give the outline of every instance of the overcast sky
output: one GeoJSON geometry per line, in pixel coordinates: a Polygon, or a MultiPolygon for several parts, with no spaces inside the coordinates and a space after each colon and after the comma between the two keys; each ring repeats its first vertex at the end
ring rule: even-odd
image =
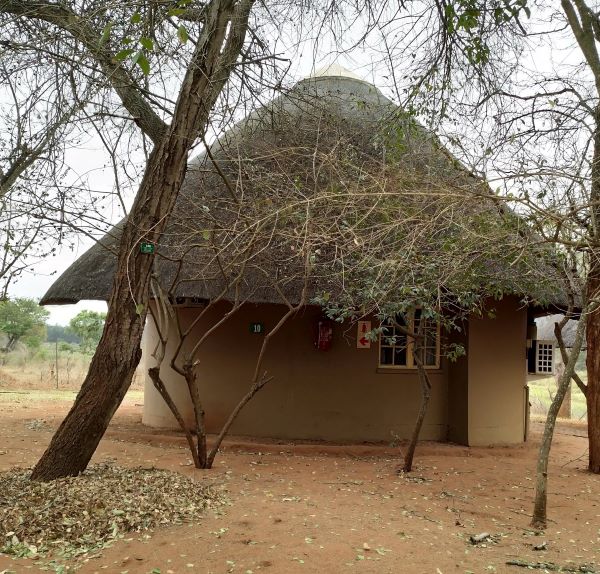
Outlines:
{"type": "MultiPolygon", "coordinates": [[[[29,297],[37,299],[41,298],[47,290],[61,273],[80,255],[94,243],[89,238],[83,238],[77,251],[65,250],[57,255],[37,264],[32,272],[24,274],[10,289],[10,294],[15,297],[29,297]]],[[[106,311],[107,305],[102,301],[82,301],[75,305],[54,305],[46,307],[50,312],[49,324],[67,325],[70,319],[82,310],[87,309],[98,311],[106,311]]]]}

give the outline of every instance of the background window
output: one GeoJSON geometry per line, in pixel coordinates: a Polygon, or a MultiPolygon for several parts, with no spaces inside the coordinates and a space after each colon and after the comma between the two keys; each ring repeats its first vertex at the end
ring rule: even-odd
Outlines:
{"type": "Polygon", "coordinates": [[[546,341],[536,341],[536,374],[553,374],[554,370],[554,346],[552,342],[546,341]]]}

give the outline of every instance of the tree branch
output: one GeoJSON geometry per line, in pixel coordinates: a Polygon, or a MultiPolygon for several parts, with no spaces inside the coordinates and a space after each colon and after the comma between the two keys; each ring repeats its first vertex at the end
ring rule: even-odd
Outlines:
{"type": "Polygon", "coordinates": [[[596,46],[593,26],[586,8],[580,0],[574,0],[577,7],[577,13],[570,0],[561,0],[561,4],[566,15],[568,22],[579,45],[594,76],[597,93],[600,94],[600,60],[596,46]]]}
{"type": "Polygon", "coordinates": [[[141,94],[141,88],[131,76],[113,56],[109,49],[103,45],[101,37],[84,18],[65,6],[46,1],[18,0],[4,0],[0,5],[0,12],[8,13],[20,17],[40,20],[53,25],[67,32],[76,40],[83,44],[91,57],[100,65],[105,76],[109,81],[119,96],[123,105],[129,112],[136,123],[149,138],[155,143],[160,140],[166,131],[167,125],[156,113],[148,102],[141,94]]]}

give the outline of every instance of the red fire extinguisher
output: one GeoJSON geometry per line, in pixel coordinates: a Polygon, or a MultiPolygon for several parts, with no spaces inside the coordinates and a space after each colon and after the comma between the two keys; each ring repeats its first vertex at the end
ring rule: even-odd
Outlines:
{"type": "Polygon", "coordinates": [[[333,336],[333,324],[331,320],[327,319],[322,319],[318,321],[317,336],[315,342],[315,346],[317,350],[322,351],[327,351],[331,348],[333,336]]]}

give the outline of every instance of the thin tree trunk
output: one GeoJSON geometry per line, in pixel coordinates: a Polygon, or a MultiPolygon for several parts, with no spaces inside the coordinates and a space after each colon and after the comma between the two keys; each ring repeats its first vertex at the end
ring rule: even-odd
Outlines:
{"type": "Polygon", "coordinates": [[[427,373],[421,360],[416,353],[414,359],[417,364],[418,372],[421,388],[421,404],[417,418],[404,460],[402,472],[411,472],[412,468],[413,460],[416,447],[427,410],[431,394],[431,384],[427,373]]]}
{"type": "MultiPolygon", "coordinates": [[[[600,311],[596,303],[600,294],[600,254],[597,248],[591,250],[588,274],[586,280],[586,296],[588,305],[594,308],[587,313],[586,324],[586,344],[588,350],[586,360],[587,373],[588,377],[586,395],[588,430],[589,456],[588,465],[591,472],[600,474],[600,311]]],[[[600,106],[596,106],[595,114],[594,151],[591,174],[590,204],[591,216],[591,230],[597,246],[600,241],[600,106]]],[[[600,70],[594,69],[598,86],[600,83],[600,70]]]]}
{"type": "Polygon", "coordinates": [[[207,461],[207,468],[212,468],[213,461],[225,436],[241,411],[244,407],[254,396],[259,391],[272,379],[266,376],[266,371],[261,377],[260,373],[265,355],[270,341],[280,330],[288,320],[302,308],[306,300],[308,284],[308,278],[310,266],[307,260],[306,274],[303,288],[300,299],[297,305],[292,305],[275,283],[275,288],[287,305],[288,309],[275,326],[265,335],[256,361],[254,371],[251,382],[251,388],[234,409],[218,435],[209,455],[207,461]]]}
{"type": "Polygon", "coordinates": [[[6,351],[4,352],[11,352],[14,348],[16,344],[17,340],[15,337],[13,337],[9,336],[7,344],[4,350],[6,351]]]}
{"type": "Polygon", "coordinates": [[[249,13],[253,0],[241,0],[232,12],[233,0],[213,0],[207,7],[204,27],[183,80],[171,125],[151,153],[142,182],[121,237],[118,261],[104,331],[86,377],[73,406],[55,434],[48,448],[34,468],[31,479],[48,480],[81,473],[87,466],[129,386],[141,356],[140,344],[149,302],[150,279],[154,256],[140,253],[139,244],[142,239],[156,243],[171,212],[186,171],[188,153],[198,134],[204,132],[210,112],[235,63],[244,41],[249,13]]]}
{"type": "MultiPolygon", "coordinates": [[[[585,323],[580,321],[577,328],[574,345],[573,346],[553,400],[550,406],[545,425],[537,461],[536,474],[536,486],[533,515],[531,524],[534,528],[543,529],[547,526],[547,489],[548,467],[550,452],[557,416],[567,389],[574,372],[576,363],[581,349],[585,323]]],[[[561,327],[556,323],[555,328],[559,336],[561,327]]],[[[566,324],[568,316],[561,323],[566,324]]]]}
{"type": "MultiPolygon", "coordinates": [[[[563,400],[560,408],[558,414],[558,418],[564,418],[569,419],[571,418],[572,404],[571,396],[572,394],[572,386],[570,382],[567,385],[567,386],[563,400]]],[[[560,380],[564,372],[564,363],[560,362],[556,367],[555,378],[557,389],[560,383],[560,380]]]]}
{"type": "Polygon", "coordinates": [[[212,468],[213,463],[222,442],[241,411],[245,406],[263,386],[273,379],[270,377],[263,376],[260,381],[253,384],[248,392],[240,401],[234,409],[225,423],[215,441],[208,456],[205,468],[212,468]]]}
{"type": "Polygon", "coordinates": [[[191,364],[186,364],[183,369],[185,378],[192,402],[195,420],[195,425],[197,436],[197,456],[199,464],[199,468],[210,468],[207,464],[207,444],[205,420],[205,413],[198,383],[197,377],[191,364]]]}
{"type": "Polygon", "coordinates": [[[195,467],[200,469],[203,468],[200,464],[193,435],[186,424],[180,412],[165,386],[164,383],[160,377],[160,367],[151,367],[148,371],[150,377],[155,387],[173,414],[184,433],[190,449],[195,467]]]}
{"type": "MultiPolygon", "coordinates": [[[[587,390],[586,395],[588,430],[589,456],[589,470],[594,473],[600,473],[600,309],[597,309],[587,315],[586,324],[586,342],[588,351],[586,359],[587,375],[587,390]]],[[[600,260],[595,259],[588,276],[587,281],[588,300],[591,301],[598,297],[600,290],[600,260]]]]}

